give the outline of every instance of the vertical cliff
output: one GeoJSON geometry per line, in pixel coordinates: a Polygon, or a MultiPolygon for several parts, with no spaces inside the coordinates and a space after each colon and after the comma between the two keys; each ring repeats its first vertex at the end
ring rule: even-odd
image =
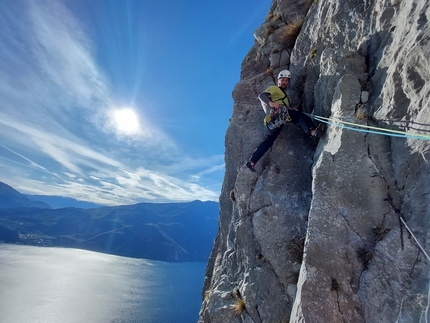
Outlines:
{"type": "Polygon", "coordinates": [[[429,321],[430,225],[430,163],[430,141],[356,131],[340,126],[339,121],[406,132],[410,134],[430,134],[430,62],[429,1],[419,0],[274,0],[266,20],[255,32],[256,42],[243,62],[240,81],[233,91],[234,107],[226,137],[226,171],[220,201],[219,230],[208,266],[199,322],[213,323],[244,322],[379,322],[425,322],[429,321]],[[312,141],[295,124],[286,125],[274,145],[259,162],[254,174],[243,165],[267,133],[263,125],[264,114],[256,96],[274,82],[276,74],[283,69],[289,69],[293,75],[288,91],[295,103],[302,99],[304,111],[329,118],[331,123],[319,142],[312,141]]]}

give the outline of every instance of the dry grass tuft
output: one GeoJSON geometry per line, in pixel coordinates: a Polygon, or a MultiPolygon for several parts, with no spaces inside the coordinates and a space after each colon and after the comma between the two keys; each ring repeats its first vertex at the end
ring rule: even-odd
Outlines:
{"type": "Polygon", "coordinates": [[[204,301],[207,303],[209,300],[211,296],[212,290],[213,292],[213,287],[211,287],[205,292],[204,297],[204,301]]]}
{"type": "Polygon", "coordinates": [[[310,59],[314,58],[317,54],[317,48],[315,47],[313,47],[310,52],[308,58],[309,56],[309,60],[310,59]]]}
{"type": "Polygon", "coordinates": [[[385,237],[391,229],[385,228],[382,226],[380,227],[376,227],[371,230],[371,235],[369,241],[365,241],[363,245],[356,250],[357,255],[358,259],[363,263],[364,269],[368,268],[369,264],[375,255],[376,247],[377,243],[384,239],[385,237]]]}
{"type": "Polygon", "coordinates": [[[281,14],[278,12],[276,13],[268,13],[265,20],[267,22],[272,21],[276,21],[280,19],[281,18],[281,14]]]}
{"type": "Polygon", "coordinates": [[[263,260],[264,261],[265,260],[264,256],[260,253],[256,255],[256,259],[259,260],[263,260]]]}
{"type": "Polygon", "coordinates": [[[357,119],[361,120],[365,120],[369,118],[369,113],[366,107],[365,107],[362,106],[357,109],[355,114],[357,119]]]}
{"type": "Polygon", "coordinates": [[[303,259],[304,247],[305,241],[305,237],[296,237],[292,239],[291,239],[287,246],[287,249],[291,256],[294,261],[298,263],[302,263],[303,259]]]}
{"type": "Polygon", "coordinates": [[[245,302],[243,298],[239,296],[240,297],[237,297],[236,301],[233,306],[233,310],[236,315],[241,315],[245,309],[245,302]]]}
{"type": "Polygon", "coordinates": [[[356,251],[358,259],[360,260],[363,265],[364,269],[367,269],[371,260],[373,259],[375,251],[373,246],[367,244],[357,249],[356,251]]]}
{"type": "Polygon", "coordinates": [[[267,22],[272,19],[274,15],[272,14],[274,13],[268,13],[265,20],[267,22]]]}
{"type": "Polygon", "coordinates": [[[372,229],[372,240],[375,244],[384,239],[384,238],[388,232],[392,229],[388,229],[381,227],[377,227],[372,229]]]}
{"type": "Polygon", "coordinates": [[[274,23],[269,23],[266,27],[265,32],[265,36],[268,37],[276,31],[277,27],[274,23]]]}
{"type": "Polygon", "coordinates": [[[276,13],[272,18],[272,21],[276,21],[280,19],[281,18],[281,14],[280,13],[276,13]]]}
{"type": "Polygon", "coordinates": [[[238,288],[234,288],[236,289],[233,292],[233,294],[236,299],[236,300],[232,307],[233,311],[236,315],[241,315],[246,308],[244,299],[243,298],[238,288]]]}
{"type": "Polygon", "coordinates": [[[332,278],[331,285],[331,291],[339,291],[340,289],[340,285],[336,278],[332,278]]]}
{"type": "Polygon", "coordinates": [[[297,19],[288,24],[284,30],[281,36],[281,41],[285,43],[288,48],[293,48],[298,37],[302,27],[303,23],[303,19],[301,18],[297,18],[297,19]]]}
{"type": "Polygon", "coordinates": [[[236,200],[235,195],[235,189],[232,189],[229,194],[229,199],[233,202],[237,201],[236,200]]]}

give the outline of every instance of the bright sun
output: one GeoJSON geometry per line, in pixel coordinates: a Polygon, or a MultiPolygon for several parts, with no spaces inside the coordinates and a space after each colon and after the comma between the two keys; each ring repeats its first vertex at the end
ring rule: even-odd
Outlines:
{"type": "Polygon", "coordinates": [[[136,133],[139,128],[139,124],[137,116],[133,110],[129,109],[123,109],[115,112],[114,116],[115,118],[116,125],[119,131],[124,132],[129,134],[134,133],[136,133]]]}

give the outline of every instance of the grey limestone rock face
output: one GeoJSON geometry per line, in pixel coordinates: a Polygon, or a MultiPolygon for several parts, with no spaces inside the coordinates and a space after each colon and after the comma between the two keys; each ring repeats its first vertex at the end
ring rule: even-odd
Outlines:
{"type": "Polygon", "coordinates": [[[220,201],[219,230],[207,269],[199,322],[316,323],[321,322],[412,323],[429,321],[430,243],[430,163],[430,141],[417,139],[413,134],[430,134],[430,33],[428,21],[430,17],[430,2],[422,0],[392,0],[310,1],[274,0],[266,20],[255,33],[256,41],[242,65],[241,80],[233,91],[234,107],[226,137],[226,171],[220,201]],[[268,133],[263,125],[264,114],[256,95],[275,82],[276,74],[283,69],[289,69],[293,74],[288,91],[295,104],[302,98],[302,111],[329,118],[330,123],[319,142],[312,141],[295,124],[286,124],[273,146],[257,164],[255,174],[244,166],[253,151],[268,133]],[[285,43],[285,31],[295,18],[304,18],[300,34],[293,45],[285,43]],[[387,136],[366,131],[375,129],[366,127],[377,127],[409,133],[410,138],[387,136]],[[357,132],[347,127],[352,124],[359,126],[357,132]]]}

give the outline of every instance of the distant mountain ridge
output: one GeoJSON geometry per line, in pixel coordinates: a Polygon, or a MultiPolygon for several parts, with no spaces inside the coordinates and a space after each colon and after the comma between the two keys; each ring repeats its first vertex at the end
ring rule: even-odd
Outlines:
{"type": "Polygon", "coordinates": [[[26,194],[31,200],[40,201],[50,205],[51,207],[55,209],[69,207],[73,207],[86,209],[93,208],[103,207],[103,205],[96,204],[91,202],[81,201],[71,198],[58,196],[38,195],[32,195],[26,194]]]}
{"type": "Polygon", "coordinates": [[[196,201],[185,203],[167,203],[163,204],[149,203],[111,207],[103,207],[90,209],[70,208],[55,209],[30,207],[4,207],[13,204],[5,197],[14,196],[14,200],[21,201],[29,200],[26,196],[21,200],[18,192],[5,184],[0,192],[0,242],[41,246],[71,247],[123,256],[174,262],[191,261],[207,261],[209,257],[218,227],[218,220],[219,204],[215,202],[206,202],[196,201]]]}
{"type": "Polygon", "coordinates": [[[28,207],[45,208],[49,209],[53,208],[48,204],[40,201],[35,201],[17,191],[10,186],[4,183],[0,182],[0,208],[9,208],[24,207],[28,207]]]}

